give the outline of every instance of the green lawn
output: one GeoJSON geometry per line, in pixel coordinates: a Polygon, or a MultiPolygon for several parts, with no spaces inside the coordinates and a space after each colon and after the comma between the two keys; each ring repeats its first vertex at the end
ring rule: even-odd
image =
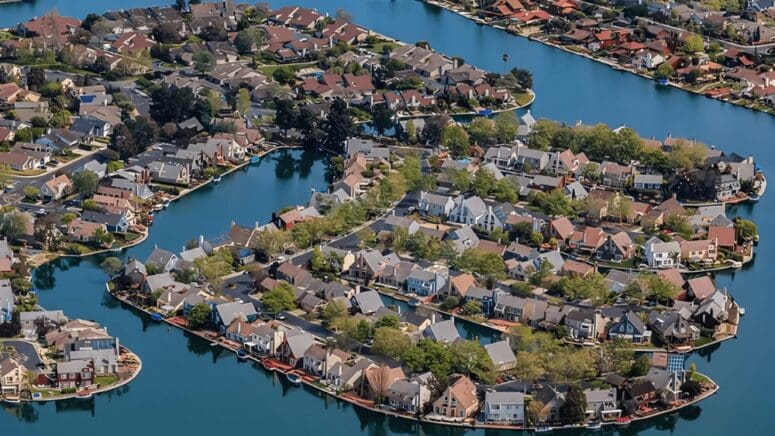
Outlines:
{"type": "Polygon", "coordinates": [[[529,93],[515,92],[513,95],[518,105],[522,106],[523,105],[527,104],[532,100],[533,96],[529,93]]]}
{"type": "Polygon", "coordinates": [[[103,387],[111,385],[117,383],[119,379],[117,375],[113,374],[107,375],[101,375],[95,376],[95,382],[99,387],[103,387]]]}
{"type": "Polygon", "coordinates": [[[276,69],[283,67],[287,67],[297,71],[300,69],[308,67],[313,67],[318,64],[315,62],[308,62],[304,63],[289,65],[278,64],[276,65],[259,65],[256,69],[263,74],[268,76],[273,74],[276,69]]]}
{"type": "Polygon", "coordinates": [[[390,50],[391,51],[400,46],[399,44],[392,42],[384,41],[386,42],[380,42],[375,44],[371,46],[371,50],[376,53],[378,54],[382,54],[385,49],[386,48],[390,50]]]}

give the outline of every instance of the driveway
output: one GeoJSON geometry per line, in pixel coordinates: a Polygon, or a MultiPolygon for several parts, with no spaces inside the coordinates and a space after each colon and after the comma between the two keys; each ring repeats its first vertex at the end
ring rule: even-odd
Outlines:
{"type": "Polygon", "coordinates": [[[25,341],[15,340],[5,340],[0,343],[2,346],[2,350],[0,350],[0,358],[4,357],[9,354],[5,349],[9,346],[14,348],[23,366],[29,370],[36,370],[42,361],[33,344],[25,341]]]}

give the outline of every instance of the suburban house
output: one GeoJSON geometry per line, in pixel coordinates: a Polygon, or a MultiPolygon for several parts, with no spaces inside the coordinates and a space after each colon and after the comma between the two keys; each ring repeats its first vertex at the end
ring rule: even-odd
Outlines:
{"type": "Polygon", "coordinates": [[[635,343],[648,343],[651,339],[651,332],[637,314],[632,311],[627,311],[619,320],[614,322],[608,329],[608,335],[611,340],[619,338],[635,343]]]}
{"type": "Polygon", "coordinates": [[[493,364],[493,368],[497,371],[507,371],[513,369],[517,365],[516,357],[510,345],[510,341],[508,339],[484,345],[484,347],[493,364]]]}
{"type": "Polygon", "coordinates": [[[472,381],[466,376],[459,376],[444,392],[433,404],[433,410],[435,414],[448,418],[453,418],[459,421],[463,421],[473,416],[478,411],[478,400],[476,391],[476,387],[472,381]]]}
{"type": "Polygon", "coordinates": [[[387,398],[391,386],[398,380],[402,380],[407,379],[401,367],[392,367],[385,365],[367,368],[363,370],[358,388],[358,393],[360,397],[372,400],[383,399],[387,398]]]}
{"type": "Polygon", "coordinates": [[[25,372],[24,367],[17,361],[9,357],[5,357],[0,362],[0,394],[7,398],[17,397],[20,392],[22,384],[23,376],[25,372]]]}
{"type": "Polygon", "coordinates": [[[622,410],[618,407],[617,398],[617,391],[614,387],[610,389],[589,389],[584,391],[586,399],[587,407],[585,412],[588,419],[596,419],[611,420],[620,417],[622,410]]]}
{"type": "Polygon", "coordinates": [[[525,401],[524,394],[520,392],[495,392],[489,391],[485,393],[484,403],[482,408],[483,418],[486,423],[496,423],[516,425],[525,425],[525,416],[524,411],[525,401]]]}
{"type": "Polygon", "coordinates": [[[653,237],[647,241],[644,247],[645,260],[649,267],[654,268],[671,268],[677,266],[681,255],[681,249],[679,243],[674,241],[668,242],[662,242],[658,237],[653,237]]]}
{"type": "Polygon", "coordinates": [[[58,200],[73,192],[73,184],[69,177],[65,174],[61,174],[46,182],[40,188],[41,195],[45,201],[58,200]]]}
{"type": "Polygon", "coordinates": [[[428,384],[429,380],[432,376],[429,372],[425,374],[421,374],[409,380],[398,379],[390,387],[387,393],[387,404],[395,408],[412,414],[421,412],[426,404],[430,402],[431,394],[428,384]]]}

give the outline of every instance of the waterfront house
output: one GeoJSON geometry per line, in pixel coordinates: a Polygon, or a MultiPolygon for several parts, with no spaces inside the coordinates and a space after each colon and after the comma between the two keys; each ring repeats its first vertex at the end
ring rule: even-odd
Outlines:
{"type": "Polygon", "coordinates": [[[422,332],[425,336],[439,342],[450,344],[461,338],[460,336],[454,322],[454,318],[437,322],[432,324],[422,332]]]}
{"type": "Polygon", "coordinates": [[[627,310],[620,319],[612,323],[608,330],[608,337],[613,340],[619,338],[635,343],[648,343],[651,339],[651,332],[637,314],[630,310],[627,310]]]}
{"type": "Polygon", "coordinates": [[[27,338],[37,338],[38,325],[41,325],[55,329],[61,324],[67,321],[67,319],[61,310],[48,311],[42,310],[40,311],[34,311],[20,312],[19,316],[21,327],[21,333],[27,338]]]}
{"type": "Polygon", "coordinates": [[[308,348],[314,344],[314,337],[310,334],[300,329],[296,328],[286,333],[279,348],[279,356],[281,361],[293,367],[301,367],[303,362],[304,355],[308,348]]]}
{"type": "Polygon", "coordinates": [[[363,398],[371,400],[380,403],[387,398],[391,386],[398,380],[404,380],[406,377],[401,367],[391,367],[387,365],[382,365],[378,366],[373,366],[366,369],[362,370],[360,379],[358,383],[358,395],[363,398]]]}
{"type": "Polygon", "coordinates": [[[525,416],[524,412],[525,400],[524,394],[520,392],[497,392],[489,391],[485,393],[484,402],[482,408],[483,418],[484,422],[494,424],[525,425],[525,416]]]}
{"type": "Polygon", "coordinates": [[[160,272],[169,272],[173,269],[179,258],[176,254],[164,249],[155,247],[146,259],[144,263],[146,266],[152,265],[160,272]]]}
{"type": "Polygon", "coordinates": [[[533,396],[533,399],[539,401],[543,407],[539,415],[542,422],[560,422],[560,410],[565,402],[565,394],[561,392],[554,386],[545,383],[533,396]]]}
{"type": "Polygon", "coordinates": [[[416,269],[410,272],[406,281],[406,288],[409,293],[414,293],[420,296],[428,296],[437,294],[446,284],[448,279],[448,272],[447,268],[439,265],[434,265],[426,269],[416,269]]]}
{"type": "Polygon", "coordinates": [[[618,407],[617,396],[617,390],[613,388],[609,389],[588,389],[584,391],[587,405],[585,412],[587,419],[601,419],[605,421],[616,419],[621,416],[622,410],[618,407]]]}
{"type": "Polygon", "coordinates": [[[691,323],[688,319],[683,317],[679,312],[674,311],[670,311],[663,313],[652,311],[649,315],[649,325],[658,341],[663,344],[675,346],[690,345],[695,341],[699,339],[701,332],[699,328],[691,323]]]}
{"type": "Polygon", "coordinates": [[[711,295],[703,299],[699,304],[693,316],[694,321],[707,328],[715,328],[720,324],[727,321],[728,317],[728,311],[732,303],[727,295],[723,292],[719,290],[715,290],[711,295]]]}
{"type": "Polygon", "coordinates": [[[105,225],[107,231],[113,233],[126,233],[129,227],[129,218],[126,213],[111,213],[109,212],[105,213],[94,211],[84,211],[80,219],[87,222],[95,223],[105,225]]]}
{"type": "Polygon", "coordinates": [[[348,360],[350,356],[347,352],[339,349],[328,349],[324,346],[320,344],[312,344],[305,352],[303,356],[303,369],[309,374],[320,377],[324,376],[330,368],[337,364],[341,364],[348,360]]]}
{"type": "Polygon", "coordinates": [[[325,380],[332,386],[339,390],[344,391],[352,390],[357,387],[362,375],[363,371],[376,366],[374,362],[367,358],[362,356],[356,356],[353,362],[344,362],[336,363],[329,367],[325,375],[325,380]]]}
{"type": "Polygon", "coordinates": [[[447,418],[451,418],[457,421],[463,421],[473,416],[477,411],[479,407],[475,384],[467,377],[462,375],[455,380],[433,404],[433,412],[437,415],[447,418]]]}
{"type": "Polygon", "coordinates": [[[67,234],[71,241],[88,242],[95,242],[97,233],[100,230],[107,233],[107,229],[105,225],[101,223],[89,222],[77,217],[67,225],[67,234]]]}
{"type": "Polygon", "coordinates": [[[426,403],[430,402],[431,392],[429,386],[429,379],[433,376],[429,373],[425,373],[407,380],[400,379],[395,381],[389,388],[387,395],[387,404],[395,409],[414,414],[422,412],[426,403]]]}
{"type": "Polygon", "coordinates": [[[718,255],[717,247],[719,242],[715,239],[703,239],[701,240],[686,240],[679,243],[681,250],[681,259],[687,261],[691,262],[711,265],[716,262],[718,255]]]}
{"type": "Polygon", "coordinates": [[[94,370],[92,361],[88,360],[71,360],[73,361],[60,362],[56,362],[57,385],[60,389],[73,388],[78,388],[82,386],[89,386],[93,384],[94,380],[94,370]]]}
{"type": "Polygon", "coordinates": [[[278,355],[286,334],[286,328],[272,321],[272,322],[262,324],[255,326],[250,334],[249,339],[244,345],[247,350],[260,356],[273,356],[278,355]]]}
{"type": "Polygon", "coordinates": [[[10,357],[5,357],[0,362],[0,394],[4,397],[17,397],[20,393],[25,372],[25,368],[16,360],[10,357]]]}
{"type": "Polygon", "coordinates": [[[474,286],[470,286],[464,298],[464,302],[474,301],[478,302],[481,308],[483,315],[487,317],[493,316],[493,312],[495,304],[495,291],[474,286]]]}
{"type": "Polygon", "coordinates": [[[504,340],[484,345],[484,347],[490,359],[493,364],[493,368],[497,371],[507,371],[515,368],[516,364],[517,364],[516,357],[510,345],[510,340],[504,340]]]}
{"type": "Polygon", "coordinates": [[[681,389],[682,379],[676,371],[662,369],[653,366],[642,380],[648,381],[654,388],[655,392],[655,396],[664,402],[671,403],[679,400],[681,396],[681,389]]]}
{"type": "Polygon", "coordinates": [[[256,320],[258,315],[253,304],[248,302],[233,301],[216,305],[213,313],[214,317],[214,323],[222,334],[230,326],[234,319],[242,319],[249,322],[252,322],[256,320]]]}
{"type": "Polygon", "coordinates": [[[400,289],[404,289],[410,273],[419,268],[414,262],[408,261],[401,261],[395,265],[386,265],[378,278],[378,283],[400,289]]]}
{"type": "Polygon", "coordinates": [[[353,297],[352,301],[354,305],[363,315],[370,315],[376,313],[379,309],[385,307],[378,292],[373,290],[363,291],[358,293],[353,297]]]}
{"type": "Polygon", "coordinates": [[[676,241],[664,242],[657,237],[653,237],[647,241],[644,248],[645,263],[652,268],[672,268],[678,265],[678,259],[680,258],[681,252],[680,245],[676,241]]]}

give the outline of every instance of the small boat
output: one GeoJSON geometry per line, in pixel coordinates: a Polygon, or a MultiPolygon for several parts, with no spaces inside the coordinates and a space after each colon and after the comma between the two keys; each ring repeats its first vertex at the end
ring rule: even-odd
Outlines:
{"type": "Polygon", "coordinates": [[[632,419],[628,417],[619,417],[621,418],[617,418],[616,423],[619,426],[628,426],[632,419]]]}
{"type": "Polygon", "coordinates": [[[734,260],[732,260],[728,263],[735,269],[742,268],[743,265],[742,262],[734,260]]]}
{"type": "Polygon", "coordinates": [[[748,200],[751,202],[755,203],[759,202],[761,198],[759,195],[753,194],[748,196],[748,200]]]}
{"type": "Polygon", "coordinates": [[[117,248],[112,248],[108,251],[111,252],[120,252],[122,251],[122,247],[115,247],[117,248]]]}
{"type": "Polygon", "coordinates": [[[221,181],[222,179],[221,175],[213,178],[213,182],[217,183],[221,181]]]}
{"type": "Polygon", "coordinates": [[[159,313],[157,312],[155,312],[151,314],[151,318],[153,321],[160,322],[163,320],[163,316],[159,313]]]}
{"type": "Polygon", "coordinates": [[[240,349],[237,351],[237,355],[238,359],[243,360],[247,359],[248,355],[247,351],[244,349],[240,349]]]}
{"type": "Polygon", "coordinates": [[[592,430],[596,431],[602,429],[602,424],[600,421],[594,420],[587,423],[586,427],[588,430],[592,430]]]}
{"type": "Polygon", "coordinates": [[[493,111],[490,109],[484,109],[479,111],[479,115],[484,116],[489,116],[493,114],[493,111]]]}
{"type": "Polygon", "coordinates": [[[251,157],[250,162],[251,165],[256,164],[258,164],[260,161],[260,157],[256,156],[252,156],[254,157],[251,157]]]}
{"type": "Polygon", "coordinates": [[[170,200],[164,200],[162,204],[162,206],[163,208],[167,208],[170,204],[170,200]]]}
{"type": "Polygon", "coordinates": [[[7,398],[3,399],[3,402],[7,404],[13,404],[13,405],[22,403],[20,402],[22,401],[18,398],[7,398]]]}
{"type": "Polygon", "coordinates": [[[657,79],[657,83],[664,86],[669,84],[668,80],[666,79],[657,79]]]}
{"type": "Polygon", "coordinates": [[[416,307],[420,305],[421,304],[420,301],[419,301],[415,299],[411,299],[407,301],[407,303],[409,306],[416,307]]]}
{"type": "Polygon", "coordinates": [[[287,373],[286,376],[289,382],[293,383],[294,384],[300,384],[301,380],[301,377],[297,375],[289,373],[287,373]]]}
{"type": "Polygon", "coordinates": [[[149,226],[153,224],[154,217],[153,214],[148,214],[146,220],[148,226],[149,224],[149,226]]]}
{"type": "Polygon", "coordinates": [[[159,211],[163,210],[164,206],[161,204],[157,204],[153,206],[153,210],[155,211],[159,211]]]}
{"type": "Polygon", "coordinates": [[[738,308],[738,312],[740,316],[744,316],[745,314],[745,308],[741,306],[738,308]]]}
{"type": "Polygon", "coordinates": [[[83,400],[92,398],[92,392],[88,390],[78,392],[75,394],[75,398],[79,399],[83,399],[83,400]]]}
{"type": "Polygon", "coordinates": [[[540,426],[536,426],[534,430],[535,433],[546,433],[551,432],[555,429],[554,428],[549,426],[543,425],[538,425],[540,426]]]}

